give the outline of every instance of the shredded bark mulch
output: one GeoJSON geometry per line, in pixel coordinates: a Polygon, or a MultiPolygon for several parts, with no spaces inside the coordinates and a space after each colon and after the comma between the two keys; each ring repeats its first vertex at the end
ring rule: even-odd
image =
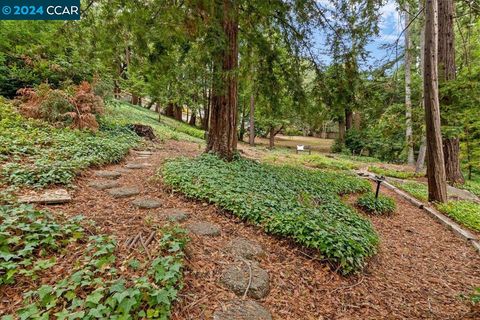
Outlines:
{"type": "MultiPolygon", "coordinates": [[[[461,296],[471,294],[474,287],[480,285],[480,255],[467,243],[460,239],[421,210],[416,208],[389,190],[381,191],[397,200],[397,209],[394,215],[385,217],[369,216],[379,234],[381,241],[378,255],[371,259],[366,269],[360,274],[344,277],[333,271],[327,263],[316,258],[314,253],[293,244],[287,240],[267,235],[259,228],[248,224],[211,204],[189,199],[172,191],[162,184],[161,178],[155,177],[155,172],[166,158],[181,156],[194,156],[202,151],[196,143],[168,141],[160,146],[148,160],[150,167],[123,172],[118,181],[122,186],[134,186],[140,189],[140,196],[115,199],[106,192],[89,187],[88,183],[95,179],[93,171],[87,172],[77,180],[73,203],[53,207],[72,215],[82,214],[95,221],[103,232],[115,235],[121,244],[142,230],[146,234],[170,222],[164,218],[164,212],[170,209],[180,209],[189,214],[189,218],[179,224],[185,227],[193,222],[209,222],[220,226],[220,235],[215,237],[201,236],[190,234],[191,240],[187,248],[185,283],[179,302],[174,306],[173,319],[212,319],[214,310],[238,297],[220,283],[223,269],[235,261],[228,246],[233,239],[243,237],[261,245],[265,253],[258,260],[259,266],[270,274],[270,292],[266,297],[258,301],[277,319],[478,319],[480,314],[474,314],[469,305],[461,296]],[[157,199],[161,204],[159,208],[141,209],[131,204],[136,197],[157,199]]],[[[106,166],[105,170],[122,169],[124,164],[106,166]]],[[[128,252],[118,248],[120,258],[128,256],[128,252]]],[[[132,154],[127,160],[131,161],[136,157],[132,154]]]]}

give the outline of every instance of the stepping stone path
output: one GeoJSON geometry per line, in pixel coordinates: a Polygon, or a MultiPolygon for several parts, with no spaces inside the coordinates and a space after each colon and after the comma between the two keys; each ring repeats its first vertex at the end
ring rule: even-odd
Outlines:
{"type": "Polygon", "coordinates": [[[54,190],[47,190],[40,194],[34,193],[27,195],[19,196],[17,200],[21,203],[30,203],[53,204],[61,204],[66,203],[71,201],[72,199],[67,190],[63,189],[58,189],[54,190]]]}
{"type": "Polygon", "coordinates": [[[88,185],[93,188],[100,190],[104,190],[119,187],[120,185],[117,181],[109,180],[96,180],[91,182],[88,185]]]}
{"type": "Polygon", "coordinates": [[[196,222],[188,225],[187,228],[193,233],[200,236],[219,236],[220,234],[220,229],[217,225],[206,222],[196,222]]]}
{"type": "Polygon", "coordinates": [[[104,170],[100,171],[96,171],[95,173],[95,176],[109,179],[118,179],[121,175],[121,173],[116,171],[109,171],[104,170]]]}
{"type": "Polygon", "coordinates": [[[135,151],[135,153],[139,155],[143,155],[148,156],[153,155],[153,152],[149,151],[135,151]]]}
{"type": "Polygon", "coordinates": [[[215,311],[213,315],[213,320],[271,320],[272,318],[269,312],[261,305],[254,301],[234,300],[229,303],[226,307],[215,311]]]}
{"type": "Polygon", "coordinates": [[[173,222],[181,222],[186,220],[189,218],[189,214],[188,213],[181,210],[175,209],[169,209],[164,212],[165,218],[166,219],[173,222]]]}
{"type": "Polygon", "coordinates": [[[135,200],[131,203],[135,206],[144,209],[150,209],[157,208],[161,206],[161,202],[155,199],[149,198],[140,198],[135,200]]]}
{"type": "Polygon", "coordinates": [[[139,188],[135,187],[121,187],[117,188],[109,189],[108,192],[112,197],[117,198],[124,198],[136,195],[138,195],[140,192],[139,188]]]}
{"type": "Polygon", "coordinates": [[[146,163],[129,163],[131,164],[127,164],[125,167],[129,169],[141,169],[145,168],[150,167],[150,165],[146,163]]]}
{"type": "Polygon", "coordinates": [[[241,297],[247,291],[246,295],[255,299],[260,299],[266,296],[269,291],[269,276],[267,272],[259,267],[255,262],[244,260],[235,263],[226,268],[221,278],[221,282],[228,288],[241,297]]]}
{"type": "Polygon", "coordinates": [[[240,237],[234,239],[228,244],[227,249],[230,252],[235,256],[250,260],[258,258],[265,255],[264,251],[260,245],[248,240],[248,239],[240,237]]]}

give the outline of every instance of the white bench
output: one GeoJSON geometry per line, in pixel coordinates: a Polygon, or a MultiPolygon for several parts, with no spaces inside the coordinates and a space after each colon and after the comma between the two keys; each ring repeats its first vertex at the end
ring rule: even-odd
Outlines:
{"type": "Polygon", "coordinates": [[[307,150],[310,155],[311,153],[311,147],[307,145],[297,145],[296,148],[296,154],[298,154],[300,152],[307,152],[307,150]]]}

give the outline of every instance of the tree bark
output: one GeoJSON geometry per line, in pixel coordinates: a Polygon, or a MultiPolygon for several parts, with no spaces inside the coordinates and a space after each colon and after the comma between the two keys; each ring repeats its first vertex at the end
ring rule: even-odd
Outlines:
{"type": "MultiPolygon", "coordinates": [[[[406,136],[407,157],[407,161],[410,166],[415,164],[413,144],[412,116],[411,88],[411,62],[409,29],[405,28],[404,36],[405,38],[405,104],[406,126],[405,136],[406,136]]],[[[408,26],[410,21],[408,0],[405,4],[405,25],[408,26]]]]}
{"type": "Polygon", "coordinates": [[[426,153],[426,137],[424,136],[422,136],[421,144],[420,146],[416,164],[415,171],[416,173],[420,173],[423,170],[425,161],[426,153]]]}
{"type": "Polygon", "coordinates": [[[342,143],[346,142],[345,141],[345,122],[343,118],[342,118],[338,121],[339,129],[339,133],[338,140],[342,143]]]}
{"type": "MultiPolygon", "coordinates": [[[[425,56],[424,52],[425,48],[425,12],[423,11],[422,19],[421,23],[422,23],[421,27],[420,38],[420,65],[421,91],[421,107],[424,111],[424,64],[425,56]]],[[[415,171],[418,173],[422,171],[424,167],[426,154],[426,138],[424,133],[422,133],[421,142],[418,154],[415,171]]],[[[419,11],[423,10],[423,4],[424,6],[423,0],[419,2],[419,11]]]]}
{"type": "Polygon", "coordinates": [[[274,127],[270,127],[269,134],[269,148],[272,149],[274,148],[275,129],[274,127]]]}
{"type": "Polygon", "coordinates": [[[174,118],[179,121],[183,121],[182,114],[183,108],[176,103],[174,105],[174,118]]]}
{"type": "Polygon", "coordinates": [[[226,41],[226,45],[216,53],[215,60],[215,71],[221,71],[220,77],[213,82],[212,103],[210,113],[210,122],[208,131],[207,152],[212,152],[229,161],[232,160],[237,148],[237,77],[236,72],[238,61],[238,12],[236,0],[223,0],[221,4],[217,4],[216,13],[220,19],[226,41]]]}
{"type": "Polygon", "coordinates": [[[427,0],[425,5],[426,15],[425,40],[424,90],[425,117],[426,125],[427,149],[427,167],[428,189],[428,197],[429,201],[442,202],[447,202],[447,192],[443,150],[442,143],[438,89],[438,76],[437,61],[438,39],[438,25],[437,0],[427,0]]]}
{"type": "Polygon", "coordinates": [[[174,109],[174,103],[170,102],[169,102],[166,107],[165,110],[165,115],[168,117],[174,118],[175,114],[174,109]]]}
{"type": "Polygon", "coordinates": [[[192,110],[192,112],[191,116],[189,120],[189,125],[195,126],[196,124],[196,120],[197,114],[195,110],[192,110]]]}
{"type": "Polygon", "coordinates": [[[350,130],[353,126],[353,111],[352,111],[349,109],[345,109],[345,127],[346,131],[350,130]]]}
{"type": "Polygon", "coordinates": [[[250,108],[249,127],[249,144],[252,146],[254,146],[255,142],[255,122],[254,118],[255,108],[255,102],[253,92],[250,97],[250,108]]]}
{"type": "MultiPolygon", "coordinates": [[[[455,51],[454,24],[454,19],[455,11],[454,0],[438,0],[438,18],[439,32],[438,55],[438,64],[439,80],[440,84],[455,80],[456,76],[455,51]]],[[[464,179],[460,165],[460,159],[458,149],[459,140],[458,137],[444,137],[443,146],[447,181],[451,184],[464,184],[464,179]]],[[[441,95],[440,105],[444,107],[452,104],[448,95],[441,95]]],[[[448,125],[447,119],[444,119],[444,125],[448,125]]]]}
{"type": "Polygon", "coordinates": [[[242,104],[242,109],[240,126],[239,135],[239,140],[242,141],[243,141],[246,129],[245,128],[245,124],[246,106],[246,102],[244,98],[242,104]]]}

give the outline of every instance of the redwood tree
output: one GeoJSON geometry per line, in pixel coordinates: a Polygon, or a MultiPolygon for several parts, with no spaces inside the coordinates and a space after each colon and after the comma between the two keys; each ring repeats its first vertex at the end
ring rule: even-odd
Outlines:
{"type": "Polygon", "coordinates": [[[442,142],[440,119],[440,114],[438,88],[438,71],[437,67],[438,45],[438,21],[437,0],[427,0],[425,8],[426,12],[425,39],[424,84],[424,98],[426,127],[427,147],[427,161],[428,195],[429,201],[443,202],[447,202],[447,195],[446,180],[442,142]]]}
{"type": "MultiPolygon", "coordinates": [[[[438,51],[438,64],[439,80],[440,84],[444,84],[450,81],[454,81],[456,77],[454,26],[454,20],[455,8],[453,0],[440,0],[438,3],[438,26],[439,30],[438,51]]],[[[443,139],[443,148],[447,181],[452,184],[459,183],[464,183],[464,178],[461,171],[459,158],[460,148],[460,144],[458,136],[450,134],[446,134],[443,139]]],[[[442,93],[440,103],[444,112],[451,103],[449,96],[442,93]]],[[[444,125],[449,126],[450,124],[445,116],[444,121],[444,125]]]]}
{"type": "Polygon", "coordinates": [[[232,160],[237,148],[237,78],[236,74],[238,62],[238,15],[237,0],[224,0],[222,1],[217,1],[215,5],[216,16],[221,26],[223,40],[219,48],[213,53],[214,65],[214,73],[217,77],[213,81],[210,116],[210,124],[208,130],[207,152],[212,152],[227,160],[232,160]]]}

